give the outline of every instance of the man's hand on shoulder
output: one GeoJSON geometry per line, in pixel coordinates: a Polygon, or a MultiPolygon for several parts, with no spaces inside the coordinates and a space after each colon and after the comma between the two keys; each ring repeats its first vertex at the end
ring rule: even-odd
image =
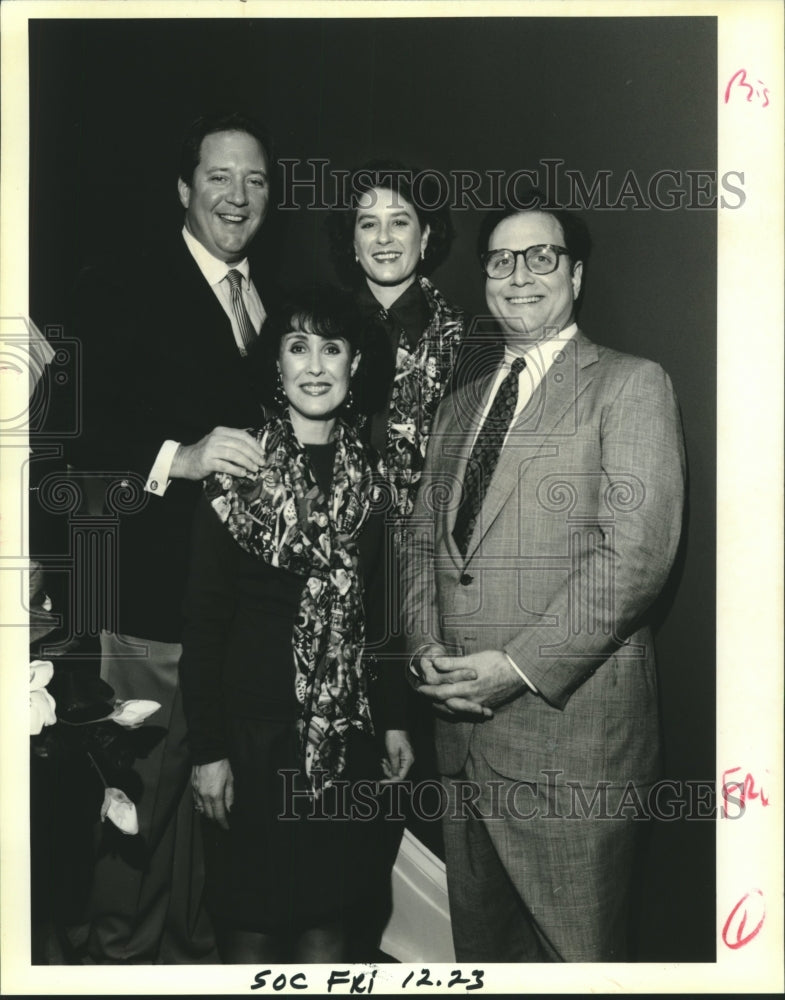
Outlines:
{"type": "Polygon", "coordinates": [[[218,426],[198,442],[190,445],[180,445],[172,461],[170,477],[193,480],[202,480],[213,472],[221,472],[239,476],[254,474],[259,470],[264,459],[264,453],[257,440],[245,430],[218,426]]]}
{"type": "Polygon", "coordinates": [[[485,650],[464,656],[435,655],[421,658],[421,674],[424,682],[418,688],[419,692],[433,701],[436,707],[444,707],[453,713],[487,717],[493,716],[492,709],[518,696],[529,688],[512,665],[504,652],[499,650],[485,650]]]}

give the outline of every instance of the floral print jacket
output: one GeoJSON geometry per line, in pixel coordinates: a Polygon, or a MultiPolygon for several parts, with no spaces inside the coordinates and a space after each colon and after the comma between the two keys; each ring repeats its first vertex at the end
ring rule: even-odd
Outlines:
{"type": "Polygon", "coordinates": [[[435,412],[449,384],[460,343],[465,333],[465,318],[462,310],[449,303],[428,279],[421,276],[417,279],[428,303],[430,320],[412,353],[403,346],[398,347],[387,431],[386,461],[389,480],[395,488],[398,520],[402,521],[411,515],[422,472],[427,444],[435,412]]]}

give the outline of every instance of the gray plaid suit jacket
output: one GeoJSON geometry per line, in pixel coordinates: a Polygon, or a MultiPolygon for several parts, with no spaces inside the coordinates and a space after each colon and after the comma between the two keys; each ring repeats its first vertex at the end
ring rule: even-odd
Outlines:
{"type": "Polygon", "coordinates": [[[657,364],[594,344],[580,333],[568,341],[512,428],[491,481],[464,560],[451,537],[465,469],[492,380],[470,382],[442,401],[430,440],[423,481],[404,548],[404,617],[411,652],[430,640],[470,653],[488,649],[506,650],[540,694],[525,693],[495,711],[493,719],[476,723],[437,720],[436,737],[440,768],[443,774],[458,774],[471,747],[503,776],[541,782],[543,770],[556,769],[579,783],[646,784],[655,779],[660,761],[654,649],[647,614],[665,584],[674,559],[680,534],[685,483],[685,463],[679,410],[668,376],[657,364]]]}

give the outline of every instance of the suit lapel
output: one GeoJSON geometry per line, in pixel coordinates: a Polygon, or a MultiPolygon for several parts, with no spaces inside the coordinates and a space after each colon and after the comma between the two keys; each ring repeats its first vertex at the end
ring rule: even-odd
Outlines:
{"type": "Polygon", "coordinates": [[[182,317],[182,326],[193,345],[194,351],[199,345],[193,341],[203,340],[212,352],[218,351],[228,357],[233,357],[234,353],[238,353],[231,326],[231,322],[213,290],[206,281],[196,262],[182,239],[175,258],[180,288],[177,307],[182,317]]]}
{"type": "MultiPolygon", "coordinates": [[[[513,423],[487,491],[474,531],[467,548],[466,562],[470,559],[519,482],[545,447],[556,447],[552,436],[554,429],[577,404],[578,399],[593,379],[593,366],[598,358],[597,347],[579,331],[563,345],[560,359],[549,368],[532,397],[513,423]]],[[[468,461],[468,455],[462,462],[461,477],[468,461]]]]}
{"type": "Polygon", "coordinates": [[[436,478],[443,476],[452,491],[452,502],[448,505],[444,515],[444,538],[447,549],[456,566],[460,568],[463,564],[463,558],[452,537],[467,465],[482,415],[486,406],[491,387],[496,375],[495,370],[487,377],[475,380],[458,389],[442,403],[441,407],[452,406],[452,412],[439,433],[441,439],[437,454],[434,458],[434,473],[436,478]]]}
{"type": "MultiPolygon", "coordinates": [[[[176,306],[182,321],[179,325],[186,330],[189,339],[208,337],[210,350],[220,352],[225,358],[233,361],[241,357],[235,341],[230,320],[214,291],[207,282],[181,236],[171,251],[172,283],[177,289],[176,306]]],[[[270,284],[261,285],[257,271],[252,267],[250,276],[260,297],[266,316],[274,309],[280,297],[270,284]]]]}

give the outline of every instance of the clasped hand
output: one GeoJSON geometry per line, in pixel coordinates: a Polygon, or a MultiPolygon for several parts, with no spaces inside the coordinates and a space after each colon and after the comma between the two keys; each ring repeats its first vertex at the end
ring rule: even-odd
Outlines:
{"type": "Polygon", "coordinates": [[[463,656],[449,656],[442,647],[431,646],[420,655],[418,663],[420,681],[416,686],[419,693],[431,700],[436,710],[448,716],[466,715],[479,719],[492,717],[494,708],[510,700],[527,687],[501,650],[486,650],[463,656]]]}

